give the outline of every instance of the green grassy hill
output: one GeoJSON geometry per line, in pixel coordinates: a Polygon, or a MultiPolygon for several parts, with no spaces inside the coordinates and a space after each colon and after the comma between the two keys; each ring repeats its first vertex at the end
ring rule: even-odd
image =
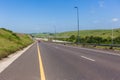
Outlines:
{"type": "Polygon", "coordinates": [[[0,28],[0,59],[4,57],[6,57],[10,54],[25,47],[33,42],[32,39],[31,40],[29,36],[25,34],[21,34],[15,33],[9,30],[2,28],[0,28]]]}
{"type": "MultiPolygon", "coordinates": [[[[80,30],[80,37],[84,37],[83,38],[87,36],[95,36],[105,38],[111,37],[112,33],[112,30],[80,30]]],[[[72,35],[78,36],[77,35],[77,31],[67,31],[69,32],[64,32],[58,33],[57,32],[56,37],[60,38],[58,37],[63,37],[63,38],[67,37],[68,38],[72,35]]],[[[54,36],[54,32],[52,35],[50,34],[36,33],[32,34],[33,36],[38,37],[43,37],[54,36]]],[[[120,36],[120,29],[114,29],[113,33],[114,37],[114,38],[120,36]]]]}
{"type": "MultiPolygon", "coordinates": [[[[111,37],[112,33],[112,30],[81,30],[80,33],[81,38],[82,37],[91,36],[95,36],[105,38],[111,37]]],[[[58,33],[57,36],[62,37],[71,37],[69,36],[73,35],[77,36],[77,31],[68,31],[70,32],[66,32],[58,33]]],[[[114,37],[116,37],[120,36],[120,29],[114,29],[114,37]]]]}
{"type": "Polygon", "coordinates": [[[47,37],[49,36],[49,34],[39,33],[33,33],[30,35],[37,37],[42,37],[40,38],[44,37],[42,38],[47,37]]]}

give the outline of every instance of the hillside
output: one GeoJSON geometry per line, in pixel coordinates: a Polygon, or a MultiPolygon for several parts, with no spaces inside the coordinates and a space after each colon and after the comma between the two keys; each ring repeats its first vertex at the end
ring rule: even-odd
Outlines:
{"type": "Polygon", "coordinates": [[[48,37],[49,35],[49,33],[31,33],[32,36],[39,37],[48,37]]]}
{"type": "MultiPolygon", "coordinates": [[[[97,37],[95,36],[105,38],[111,37],[112,33],[112,30],[80,30],[80,37],[84,37],[83,38],[87,36],[92,36],[97,37]]],[[[60,37],[64,38],[68,38],[72,35],[73,35],[77,36],[77,31],[67,31],[69,32],[65,32],[57,33],[56,36],[58,38],[62,38],[60,37]]],[[[49,34],[49,33],[44,34],[42,33],[33,33],[32,35],[36,37],[46,37],[53,36],[54,38],[54,33],[49,34]]],[[[120,36],[120,29],[114,29],[113,33],[114,37],[114,38],[120,36]]]]}
{"type": "Polygon", "coordinates": [[[28,35],[24,34],[21,34],[15,33],[9,30],[2,28],[0,28],[0,59],[4,57],[6,57],[10,54],[25,47],[33,42],[28,35]]]}
{"type": "MultiPolygon", "coordinates": [[[[112,30],[81,30],[80,33],[81,38],[82,37],[91,36],[95,36],[105,38],[111,37],[112,33],[112,30]]],[[[68,31],[70,32],[66,32],[58,33],[57,36],[62,37],[71,37],[69,36],[73,35],[77,36],[77,31],[68,31]]],[[[120,29],[114,29],[114,33],[113,31],[114,37],[116,37],[120,36],[120,29]]]]}

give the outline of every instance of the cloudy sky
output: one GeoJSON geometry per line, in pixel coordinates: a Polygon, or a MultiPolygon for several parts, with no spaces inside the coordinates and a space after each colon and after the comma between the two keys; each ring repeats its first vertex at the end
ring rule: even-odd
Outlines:
{"type": "Polygon", "coordinates": [[[99,29],[103,29],[120,28],[120,0],[0,0],[0,27],[3,27],[12,30],[16,32],[28,33],[41,32],[54,32],[55,26],[57,30],[57,32],[70,31],[72,31],[77,29],[76,18],[76,9],[73,7],[78,6],[79,8],[80,27],[80,30],[99,29]]]}

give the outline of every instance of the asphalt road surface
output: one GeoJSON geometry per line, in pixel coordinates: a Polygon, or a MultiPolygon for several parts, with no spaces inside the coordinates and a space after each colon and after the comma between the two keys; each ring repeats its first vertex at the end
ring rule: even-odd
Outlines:
{"type": "Polygon", "coordinates": [[[115,54],[110,52],[106,52],[98,50],[89,49],[85,48],[80,48],[72,47],[61,45],[50,43],[39,42],[41,43],[35,44],[17,59],[7,68],[1,73],[0,74],[0,80],[120,80],[120,56],[119,54],[115,54]]]}

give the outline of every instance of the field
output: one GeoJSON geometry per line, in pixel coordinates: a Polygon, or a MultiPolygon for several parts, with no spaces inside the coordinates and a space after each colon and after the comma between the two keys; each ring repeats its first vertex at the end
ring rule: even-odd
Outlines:
{"type": "Polygon", "coordinates": [[[2,28],[0,28],[0,59],[1,59],[8,56],[10,54],[18,50],[22,49],[27,46],[33,42],[31,38],[30,40],[30,37],[26,34],[21,34],[15,33],[9,30],[2,28]]]}

